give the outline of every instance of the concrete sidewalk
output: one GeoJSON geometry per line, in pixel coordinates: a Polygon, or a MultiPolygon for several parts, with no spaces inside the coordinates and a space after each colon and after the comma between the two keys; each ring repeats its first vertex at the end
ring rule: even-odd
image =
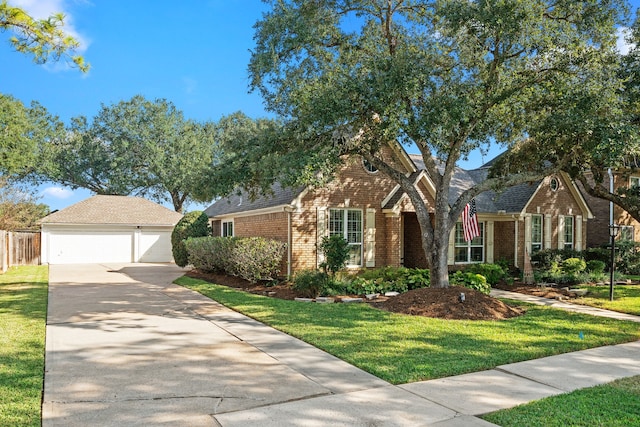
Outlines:
{"type": "Polygon", "coordinates": [[[548,396],[640,374],[640,342],[600,348],[507,365],[488,371],[398,386],[393,386],[314,347],[226,308],[201,295],[171,283],[184,272],[174,265],[158,264],[50,266],[50,291],[47,333],[43,426],[279,426],[487,426],[492,425],[474,416],[548,396]]]}

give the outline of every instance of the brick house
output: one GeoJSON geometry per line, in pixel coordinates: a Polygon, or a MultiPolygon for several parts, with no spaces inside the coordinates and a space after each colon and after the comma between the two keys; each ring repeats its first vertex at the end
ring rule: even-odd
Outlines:
{"type": "MultiPolygon", "coordinates": [[[[324,235],[342,234],[352,247],[348,268],[367,268],[387,266],[427,267],[421,244],[419,225],[412,203],[395,182],[360,158],[352,158],[345,162],[332,182],[323,188],[285,188],[275,185],[271,196],[250,200],[245,193],[235,194],[217,201],[205,210],[210,219],[214,235],[243,237],[258,236],[272,238],[287,243],[288,249],[282,271],[289,275],[301,269],[315,268],[323,261],[317,247],[324,235]]],[[[563,173],[532,184],[523,184],[512,187],[499,194],[485,192],[476,198],[481,236],[470,242],[463,241],[461,222],[452,230],[449,246],[449,264],[453,270],[472,263],[504,260],[516,267],[524,266],[525,248],[530,252],[545,248],[569,247],[583,249],[586,238],[586,221],[593,215],[574,183],[563,173]]],[[[426,172],[420,155],[409,155],[398,144],[385,154],[400,163],[420,191],[427,206],[434,206],[434,187],[426,172]]],[[[457,169],[453,178],[450,198],[454,201],[464,189],[486,178],[489,164],[475,170],[457,169]]]]}

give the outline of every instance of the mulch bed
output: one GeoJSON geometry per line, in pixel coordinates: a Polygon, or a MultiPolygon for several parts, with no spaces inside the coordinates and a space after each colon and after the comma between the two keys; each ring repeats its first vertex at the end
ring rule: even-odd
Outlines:
{"type": "MultiPolygon", "coordinates": [[[[524,313],[524,309],[517,307],[512,307],[499,300],[468,288],[453,286],[445,289],[423,288],[410,291],[394,297],[382,297],[366,302],[377,308],[391,312],[445,319],[470,320],[501,320],[518,316],[524,313]],[[460,302],[460,293],[465,295],[464,302],[460,302]]],[[[239,278],[225,275],[200,272],[192,269],[187,275],[221,285],[230,287],[251,293],[265,295],[276,298],[291,300],[301,296],[287,283],[269,286],[260,283],[254,284],[239,278]]],[[[353,295],[342,297],[354,297],[353,295]]],[[[335,298],[339,301],[340,297],[335,298]]]]}

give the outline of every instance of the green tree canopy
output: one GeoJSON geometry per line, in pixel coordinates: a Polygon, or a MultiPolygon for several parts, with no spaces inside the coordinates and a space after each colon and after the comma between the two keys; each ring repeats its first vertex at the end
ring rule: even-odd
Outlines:
{"type": "Polygon", "coordinates": [[[32,55],[35,63],[42,64],[51,60],[58,61],[63,58],[68,59],[83,72],[87,72],[90,66],[81,55],[74,54],[81,44],[64,30],[64,15],[60,13],[52,15],[46,19],[34,19],[21,8],[9,5],[6,0],[1,0],[0,5],[0,31],[10,31],[14,34],[9,39],[12,46],[19,52],[32,55]]]}
{"type": "Polygon", "coordinates": [[[221,118],[214,126],[215,138],[218,150],[216,158],[205,173],[201,175],[195,193],[201,201],[230,193],[240,185],[244,186],[255,195],[258,189],[268,190],[268,184],[280,176],[280,167],[283,163],[282,153],[270,153],[260,147],[266,146],[273,147],[279,140],[282,130],[279,122],[271,119],[253,119],[240,112],[236,112],[221,118]]]}
{"type": "Polygon", "coordinates": [[[609,62],[613,66],[604,66],[599,70],[592,70],[592,83],[589,87],[568,84],[563,91],[563,96],[547,104],[554,112],[543,117],[531,127],[531,138],[523,141],[500,160],[494,168],[493,175],[505,175],[515,170],[530,169],[542,169],[550,162],[569,173],[573,179],[579,181],[589,194],[614,202],[627,211],[631,216],[640,222],[640,188],[628,188],[626,184],[610,192],[608,171],[628,175],[637,172],[640,167],[640,40],[640,24],[637,18],[627,38],[630,49],[628,53],[612,55],[609,62]],[[553,146],[553,151],[543,148],[553,146]]]}
{"type": "Polygon", "coordinates": [[[0,176],[17,178],[21,178],[32,172],[39,154],[39,147],[56,137],[56,133],[63,129],[63,125],[57,118],[52,116],[40,105],[34,102],[29,109],[22,102],[8,95],[0,94],[0,176]]]}
{"type": "MultiPolygon", "coordinates": [[[[611,71],[616,29],[627,9],[623,0],[546,1],[542,0],[447,0],[425,1],[393,0],[270,0],[271,9],[256,25],[256,46],[249,65],[253,88],[261,93],[269,109],[284,120],[282,139],[257,146],[264,156],[277,154],[286,161],[286,168],[279,168],[291,177],[309,177],[308,170],[331,172],[344,155],[360,155],[397,182],[413,202],[421,229],[422,242],[431,270],[431,286],[448,287],[447,256],[449,235],[465,205],[478,193],[540,178],[550,169],[531,168],[510,174],[496,174],[492,178],[463,192],[452,204],[449,200],[450,186],[456,163],[492,143],[512,147],[534,135],[544,135],[553,124],[554,106],[564,106],[568,94],[595,93],[599,78],[611,71]],[[436,192],[435,206],[427,207],[404,171],[397,168],[399,161],[383,157],[383,147],[391,140],[419,149],[436,192]],[[429,218],[429,207],[436,211],[432,223],[429,218]]],[[[547,140],[538,147],[544,153],[554,153],[554,144],[547,140]]],[[[612,92],[608,89],[600,94],[605,99],[612,92]]]]}
{"type": "MultiPolygon", "coordinates": [[[[200,123],[185,119],[182,113],[171,103],[163,99],[150,101],[141,96],[136,96],[128,101],[123,101],[111,106],[104,105],[90,124],[85,117],[74,118],[65,136],[44,147],[44,159],[41,174],[43,178],[75,188],[82,187],[100,194],[140,195],[149,197],[159,202],[172,201],[175,211],[181,212],[184,204],[192,200],[202,176],[217,160],[218,151],[215,139],[215,129],[213,123],[200,123]]],[[[198,188],[199,201],[210,201],[213,195],[198,188]]]]}

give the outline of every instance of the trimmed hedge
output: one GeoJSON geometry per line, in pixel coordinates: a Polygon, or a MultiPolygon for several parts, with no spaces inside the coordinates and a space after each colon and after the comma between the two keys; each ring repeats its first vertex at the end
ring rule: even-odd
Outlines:
{"type": "Polygon", "coordinates": [[[189,261],[195,268],[204,271],[223,273],[240,277],[253,283],[262,280],[274,280],[280,271],[282,258],[285,252],[286,244],[278,241],[257,237],[243,238],[231,237],[200,237],[186,240],[185,244],[189,257],[189,261]]]}
{"type": "Polygon", "coordinates": [[[210,235],[210,232],[208,216],[202,211],[193,211],[184,215],[178,222],[174,228],[171,235],[172,251],[175,263],[181,267],[185,267],[188,263],[188,254],[184,242],[187,238],[206,236],[210,235]]]}

